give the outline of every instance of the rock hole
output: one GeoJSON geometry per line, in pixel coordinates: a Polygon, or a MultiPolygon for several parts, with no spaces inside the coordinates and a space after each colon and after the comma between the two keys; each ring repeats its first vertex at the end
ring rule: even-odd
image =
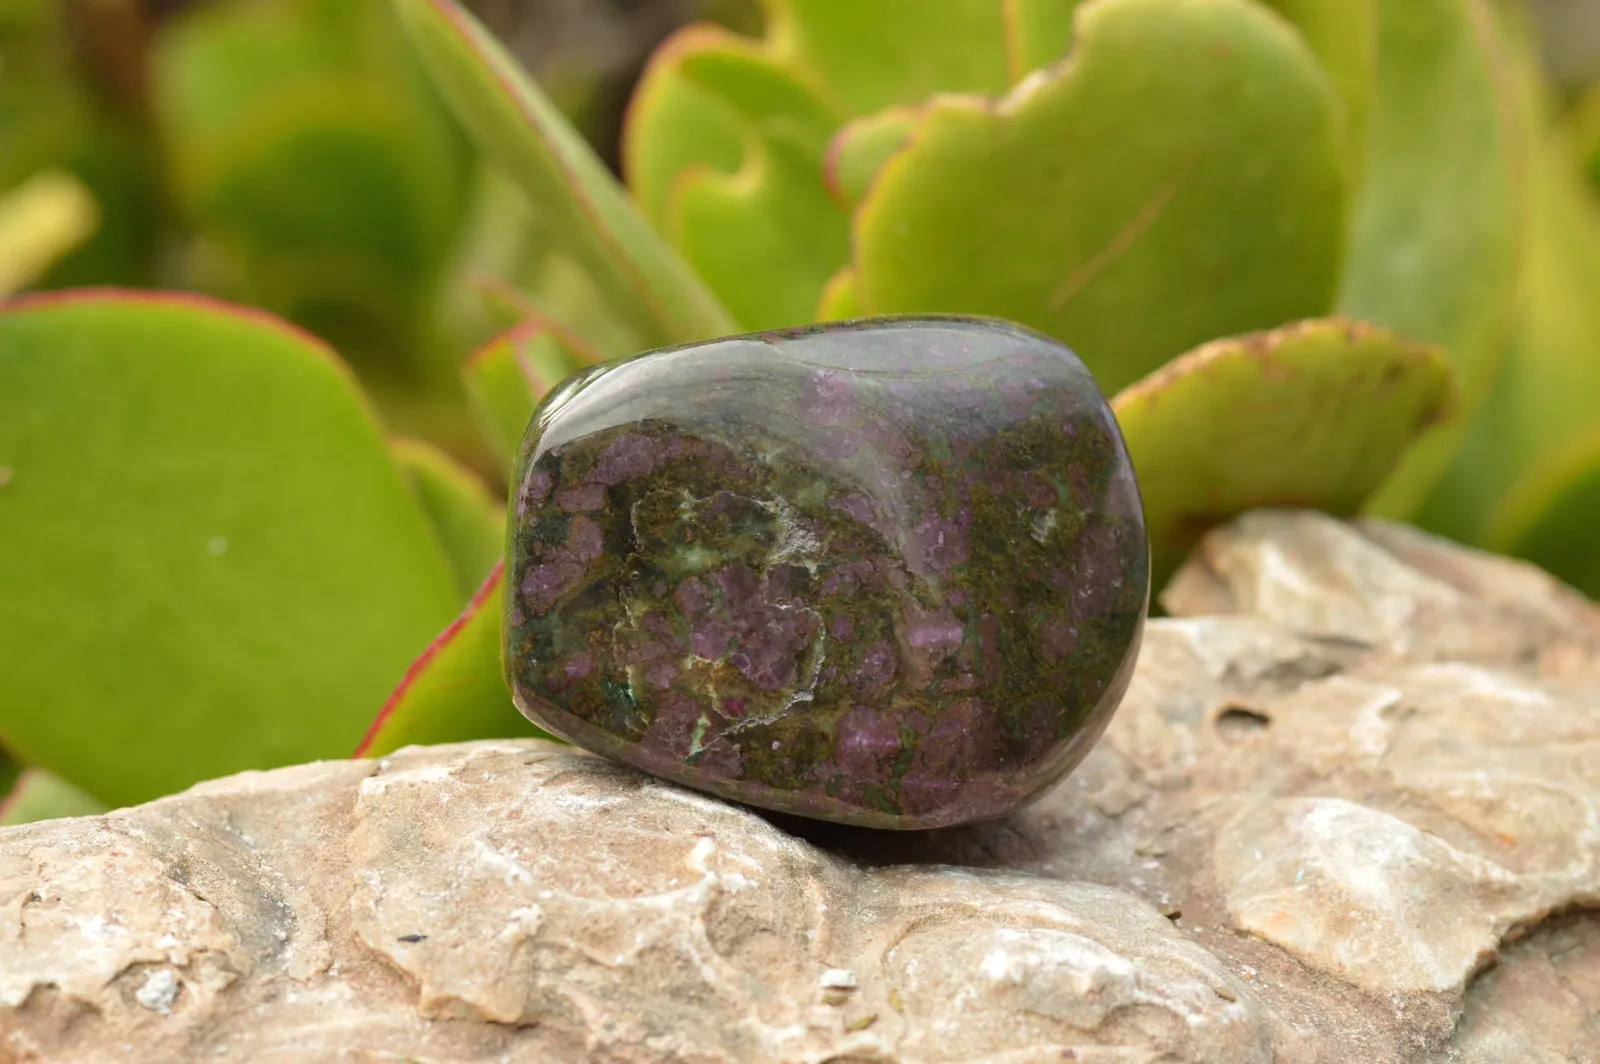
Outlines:
{"type": "Polygon", "coordinates": [[[1226,709],[1216,717],[1215,726],[1218,733],[1224,741],[1231,743],[1242,742],[1266,730],[1271,725],[1271,719],[1267,714],[1243,707],[1235,706],[1226,709]]]}

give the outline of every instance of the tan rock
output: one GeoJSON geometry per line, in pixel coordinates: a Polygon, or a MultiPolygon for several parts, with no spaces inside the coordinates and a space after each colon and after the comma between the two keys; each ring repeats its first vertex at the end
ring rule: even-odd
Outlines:
{"type": "Polygon", "coordinates": [[[404,751],[384,761],[332,763],[230,777],[131,811],[0,830],[0,1061],[723,1062],[1339,1062],[1600,1062],[1600,608],[1532,570],[1386,525],[1348,526],[1316,515],[1261,513],[1214,533],[1165,596],[1173,617],[1153,621],[1128,698],[1098,749],[1063,786],[1008,821],[940,832],[883,834],[753,814],[553,745],[500,741],[404,751]]]}

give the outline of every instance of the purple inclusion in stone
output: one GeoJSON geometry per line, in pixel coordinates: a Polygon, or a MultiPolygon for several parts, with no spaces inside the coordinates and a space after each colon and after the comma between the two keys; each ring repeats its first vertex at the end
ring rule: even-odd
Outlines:
{"type": "Polygon", "coordinates": [[[584,748],[690,787],[764,808],[866,826],[919,829],[991,819],[1015,810],[1065,776],[1099,737],[1127,686],[1148,602],[1148,547],[1135,478],[1115,420],[1086,367],[1054,340],[1004,322],[956,318],[901,318],[842,323],[684,345],[595,368],[568,381],[536,410],[519,455],[509,552],[505,663],[518,707],[533,720],[584,748]]]}

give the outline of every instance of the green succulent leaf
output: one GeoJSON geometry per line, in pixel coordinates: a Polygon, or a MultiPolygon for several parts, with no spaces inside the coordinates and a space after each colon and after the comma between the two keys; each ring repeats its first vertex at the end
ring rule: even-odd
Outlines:
{"type": "Polygon", "coordinates": [[[773,5],[768,40],[758,43],[709,25],[693,25],[677,32],[654,54],[628,112],[624,158],[630,187],[649,215],[747,330],[809,322],[828,280],[850,258],[849,212],[876,171],[916,124],[911,105],[938,91],[1003,92],[1028,70],[1061,57],[1071,34],[1075,3],[1058,0],[1013,0],[989,6],[943,0],[846,6],[798,0],[773,5]],[[865,106],[872,113],[837,141],[833,135],[865,106]],[[870,101],[889,101],[882,111],[870,101]]]}
{"type": "Polygon", "coordinates": [[[0,802],[0,827],[11,826],[67,817],[98,815],[108,811],[109,807],[56,776],[41,769],[28,769],[23,771],[0,802]]]}
{"type": "Polygon", "coordinates": [[[1444,346],[1462,385],[1462,419],[1437,427],[1416,446],[1371,503],[1373,513],[1399,519],[1410,517],[1438,482],[1459,446],[1464,428],[1490,389],[1503,352],[1516,292],[1519,254],[1519,214],[1524,197],[1519,123],[1505,48],[1498,39],[1489,0],[1377,0],[1377,79],[1368,114],[1364,180],[1355,202],[1351,242],[1336,306],[1340,314],[1393,328],[1401,334],[1444,346]]]}
{"type": "Polygon", "coordinates": [[[697,46],[680,50],[678,57],[685,78],[727,103],[745,124],[745,131],[769,143],[790,145],[801,153],[820,156],[830,136],[846,118],[846,113],[825,99],[825,89],[767,56],[760,48],[733,34],[703,35],[697,46]]]}
{"type": "Polygon", "coordinates": [[[536,405],[555,385],[594,360],[578,346],[575,339],[543,321],[529,321],[501,333],[473,355],[464,366],[467,391],[495,453],[508,473],[536,405]]]}
{"type": "Polygon", "coordinates": [[[1586,90],[1572,108],[1570,127],[1573,144],[1581,166],[1591,185],[1600,191],[1600,81],[1586,90]]]}
{"type": "Polygon", "coordinates": [[[374,721],[352,756],[381,757],[407,745],[530,736],[553,738],[523,717],[512,702],[500,665],[503,597],[503,565],[497,563],[461,615],[416,659],[374,721]]]}
{"type": "Polygon", "coordinates": [[[1594,473],[1586,467],[1600,418],[1600,212],[1565,138],[1557,132],[1542,138],[1531,159],[1528,239],[1519,310],[1504,366],[1444,479],[1419,516],[1430,527],[1464,540],[1532,558],[1569,582],[1584,584],[1593,573],[1583,553],[1596,554],[1595,518],[1575,509],[1594,473]]]}
{"type": "Polygon", "coordinates": [[[0,741],[26,763],[47,769],[104,801],[130,805],[226,773],[341,755],[350,749],[406,664],[451,615],[460,601],[434,534],[396,469],[375,418],[344,367],[319,343],[260,315],[186,297],[90,293],[15,303],[0,311],[0,557],[27,560],[0,569],[0,741]]]}
{"type": "Polygon", "coordinates": [[[1152,547],[1153,587],[1161,587],[1206,530],[1245,510],[1260,507],[1307,507],[1342,515],[1353,515],[1394,465],[1419,430],[1444,414],[1454,395],[1449,361],[1436,348],[1410,343],[1385,330],[1341,320],[1318,320],[1205,344],[1116,395],[1113,404],[1140,482],[1152,547]]]}
{"type": "Polygon", "coordinates": [[[846,320],[865,316],[861,310],[855,291],[855,275],[852,268],[846,267],[838,272],[830,279],[825,287],[814,315],[815,320],[821,322],[846,320]]]}
{"type": "Polygon", "coordinates": [[[806,323],[828,276],[848,259],[848,217],[843,206],[828,194],[821,175],[826,142],[845,117],[797,74],[775,62],[746,38],[698,25],[682,31],[660,49],[629,112],[629,176],[639,200],[650,205],[658,224],[746,330],[806,323]],[[708,122],[705,131],[693,131],[686,120],[694,115],[708,122]]]}
{"type": "Polygon", "coordinates": [[[881,170],[885,162],[904,145],[916,129],[920,116],[918,110],[908,107],[895,107],[852,121],[839,130],[830,142],[825,155],[824,181],[835,199],[853,209],[865,199],[872,180],[881,170]]]}
{"type": "Polygon", "coordinates": [[[558,331],[584,364],[637,354],[640,350],[630,328],[611,312],[578,263],[555,247],[538,237],[529,246],[527,258],[510,272],[510,279],[475,277],[469,283],[483,298],[493,320],[493,331],[509,329],[530,320],[545,322],[558,331]]]}
{"type": "Polygon", "coordinates": [[[579,135],[484,28],[452,0],[394,0],[415,49],[463,123],[489,157],[497,161],[521,185],[564,248],[583,266],[610,302],[615,314],[636,330],[640,349],[734,332],[733,319],[682,259],[656,234],[579,135]]]}
{"type": "Polygon", "coordinates": [[[1345,139],[1354,174],[1359,173],[1366,148],[1367,117],[1377,75],[1377,7],[1385,0],[1261,0],[1296,26],[1327,73],[1341,101],[1346,134],[1345,139]]]}
{"type": "Polygon", "coordinates": [[[1600,552],[1596,545],[1596,515],[1600,513],[1600,418],[1593,427],[1567,442],[1527,472],[1490,517],[1481,540],[1489,549],[1530,560],[1593,598],[1600,599],[1600,552]]]}
{"type": "Polygon", "coordinates": [[[10,792],[23,771],[23,767],[17,763],[5,750],[0,749],[0,794],[6,794],[10,792]]]}
{"type": "Polygon", "coordinates": [[[854,218],[855,296],[867,313],[938,311],[977,313],[1014,319],[1062,339],[1078,352],[1109,391],[1127,384],[1199,342],[1324,312],[1333,298],[1344,231],[1345,170],[1335,98],[1315,58],[1290,26],[1250,0],[1100,0],[1081,9],[1072,59],[1029,80],[997,104],[974,98],[940,97],[931,102],[913,141],[887,161],[854,218]]]}
{"type": "Polygon", "coordinates": [[[768,6],[768,42],[779,60],[810,71],[837,96],[839,103],[852,114],[868,114],[892,105],[917,103],[941,91],[998,95],[1016,80],[1008,55],[1007,3],[974,3],[969,0],[874,0],[870,3],[840,3],[835,0],[773,0],[768,6]]]}
{"type": "Polygon", "coordinates": [[[829,137],[843,119],[796,76],[732,38],[719,47],[690,52],[682,58],[684,76],[731,103],[745,126],[746,144],[742,164],[734,174],[723,174],[704,168],[680,174],[669,206],[668,231],[691,265],[706,279],[746,330],[806,324],[828,277],[849,259],[849,216],[823,183],[823,159],[829,137]]]}
{"type": "Polygon", "coordinates": [[[1074,35],[1076,12],[1082,0],[1004,0],[1001,11],[1005,22],[1007,60],[1012,84],[1019,82],[1029,71],[1053,64],[1067,53],[1074,35]]]}
{"type": "Polygon", "coordinates": [[[463,601],[471,597],[482,582],[482,575],[501,559],[505,534],[505,509],[476,474],[430,443],[413,439],[394,439],[391,450],[412,491],[430,521],[454,573],[457,588],[463,601]]]}
{"type": "Polygon", "coordinates": [[[738,170],[746,152],[747,126],[731,102],[685,75],[682,62],[686,54],[724,46],[729,35],[719,27],[691,24],[672,35],[653,52],[629,103],[622,136],[622,163],[627,186],[643,211],[660,232],[669,232],[669,205],[680,176],[686,172],[706,170],[731,175],[738,170]]]}

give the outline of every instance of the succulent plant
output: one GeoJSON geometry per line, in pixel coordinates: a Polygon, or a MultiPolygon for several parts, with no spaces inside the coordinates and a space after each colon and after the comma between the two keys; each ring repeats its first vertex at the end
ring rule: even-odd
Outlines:
{"type": "MultiPolygon", "coordinates": [[[[734,331],[877,313],[962,312],[1005,316],[1059,337],[1082,356],[1109,392],[1173,365],[1144,391],[1171,383],[1187,350],[1236,334],[1233,359],[1273,347],[1281,337],[1244,336],[1351,310],[1337,301],[1341,289],[1370,286],[1373,305],[1390,295],[1356,258],[1358,215],[1400,195],[1377,172],[1356,188],[1357,134],[1379,118],[1359,92],[1374,71],[1378,26],[1372,5],[1290,5],[1319,47],[1282,14],[1251,0],[1118,0],[1080,5],[881,4],[859,10],[820,3],[771,4],[768,41],[757,43],[708,26],[689,27],[663,45],[640,83],[624,138],[628,190],[619,188],[501,48],[458,8],[416,0],[396,4],[424,62],[481,146],[517,182],[613,316],[628,324],[625,337],[585,335],[591,313],[569,313],[566,293],[526,292],[537,319],[513,344],[537,344],[545,386],[563,352],[571,364],[734,331]]],[[[1382,313],[1363,313],[1380,328],[1325,325],[1317,356],[1298,360],[1314,393],[1318,374],[1366,358],[1399,377],[1433,379],[1422,401],[1404,388],[1391,409],[1353,384],[1331,419],[1358,409],[1393,429],[1359,483],[1327,506],[1358,509],[1423,422],[1440,416],[1445,401],[1438,353],[1383,328],[1382,313]]],[[[1254,495],[1237,481],[1224,499],[1203,488],[1197,511],[1166,515],[1156,497],[1151,521],[1185,530],[1157,559],[1158,573],[1169,569],[1205,523],[1251,503],[1325,504],[1314,453],[1291,476],[1254,495]]],[[[517,385],[504,352],[473,361],[474,393],[516,426],[539,389],[517,402],[489,382],[517,385]]],[[[1471,285],[1473,271],[1447,262],[1455,249],[1423,248],[1444,263],[1438,289],[1471,285]]],[[[1277,452],[1294,426],[1259,422],[1265,453],[1277,452]]],[[[1392,268],[1392,246],[1373,247],[1371,269],[1392,268]]],[[[1414,158],[1391,164],[1416,184],[1414,158]]],[[[1420,326],[1428,313],[1408,303],[1400,309],[1420,326]]],[[[1418,256],[1408,232],[1391,239],[1418,256]]]]}
{"type": "MultiPolygon", "coordinates": [[[[14,782],[0,820],[134,802],[235,770],[481,736],[532,734],[500,678],[504,497],[458,458],[476,450],[390,436],[432,424],[406,414],[372,366],[423,364],[421,403],[459,387],[483,428],[483,461],[508,471],[535,404],[564,377],[595,362],[744,331],[907,311],[999,315],[1053,336],[1080,354],[1111,399],[1142,486],[1157,588],[1207,527],[1252,506],[1301,506],[1396,517],[1534,559],[1600,594],[1592,535],[1600,493],[1600,216],[1579,159],[1600,157],[1589,109],[1564,113],[1549,99],[1522,29],[1485,0],[944,0],[767,0],[764,37],[690,25],[659,47],[630,106],[619,182],[550,99],[455,0],[297,0],[216,8],[164,34],[154,55],[152,105],[189,249],[171,279],[294,318],[338,342],[362,385],[324,342],[242,304],[124,290],[26,294],[0,308],[0,789],[14,782]],[[459,359],[472,337],[488,340],[441,384],[441,351],[459,359]]],[[[0,188],[13,188],[64,157],[41,148],[22,164],[0,151],[0,188]]],[[[108,234],[128,231],[117,200],[86,179],[108,234]]],[[[140,282],[136,271],[91,270],[65,259],[61,277],[140,282]]],[[[32,230],[15,223],[0,199],[0,245],[32,230]]],[[[0,92],[0,131],[20,120],[0,92]]]]}

